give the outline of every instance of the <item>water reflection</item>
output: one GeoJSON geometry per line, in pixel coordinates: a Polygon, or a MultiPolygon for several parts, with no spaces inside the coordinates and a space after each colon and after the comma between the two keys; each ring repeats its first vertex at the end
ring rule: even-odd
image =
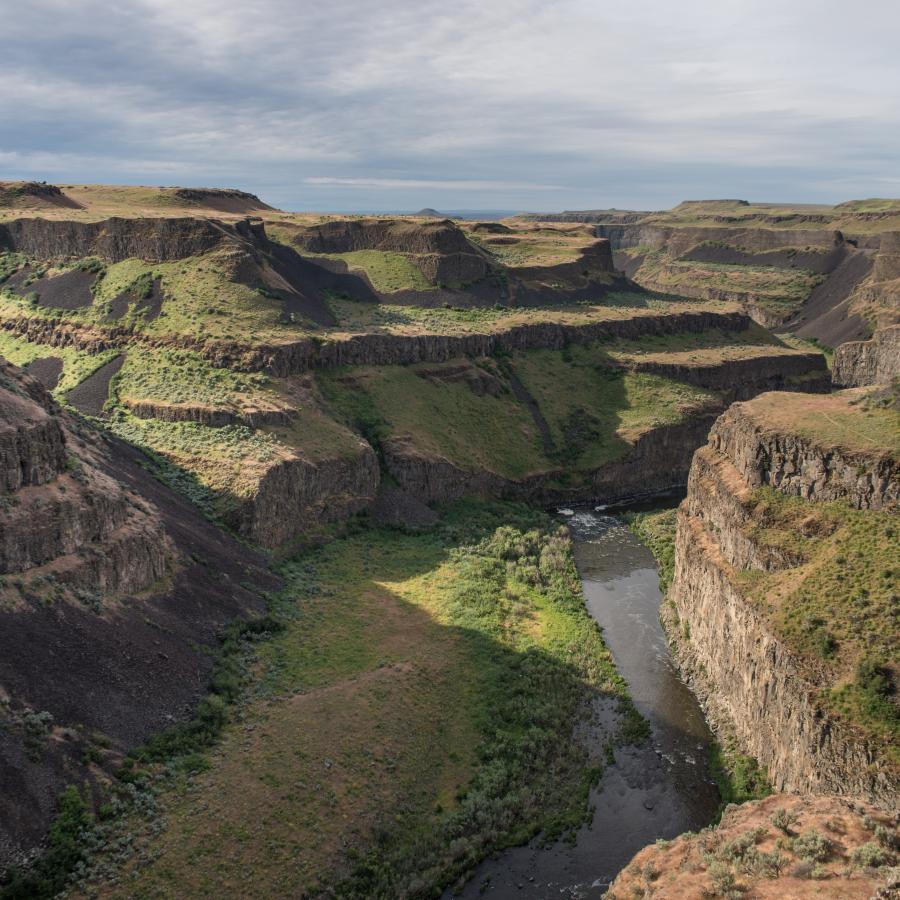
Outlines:
{"type": "MultiPolygon", "coordinates": [[[[712,739],[695,698],[680,678],[671,659],[658,617],[661,598],[654,558],[619,519],[603,511],[560,510],[573,534],[575,553],[588,609],[604,630],[606,641],[640,711],[651,722],[652,736],[645,746],[617,752],[615,765],[609,767],[590,798],[595,810],[592,823],[579,831],[574,845],[559,844],[546,848],[531,846],[512,849],[481,865],[459,897],[524,898],[600,898],[616,874],[638,849],[653,841],[704,827],[713,818],[720,798],[707,769],[708,742],[712,739]]],[[[606,737],[601,725],[611,717],[608,701],[606,707],[595,710],[596,725],[585,724],[581,736],[599,750],[606,737]]]]}

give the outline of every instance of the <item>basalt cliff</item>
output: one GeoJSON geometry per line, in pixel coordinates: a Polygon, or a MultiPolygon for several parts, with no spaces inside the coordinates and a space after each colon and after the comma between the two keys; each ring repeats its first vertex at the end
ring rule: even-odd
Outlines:
{"type": "Polygon", "coordinates": [[[775,393],[734,405],[713,425],[708,444],[697,451],[691,468],[687,497],[679,510],[674,577],[664,615],[679,665],[704,703],[711,722],[765,767],[775,789],[805,793],[831,793],[864,798],[887,809],[896,808],[900,775],[888,724],[897,700],[890,685],[896,677],[896,633],[886,623],[897,610],[893,569],[875,570],[879,559],[896,559],[900,471],[896,444],[890,443],[896,413],[876,407],[866,413],[862,394],[848,392],[815,399],[775,393]],[[881,448],[869,417],[883,415],[886,428],[881,448]],[[875,682],[866,680],[869,670],[880,673],[875,682]],[[879,616],[886,616],[885,629],[879,633],[879,616]]]}

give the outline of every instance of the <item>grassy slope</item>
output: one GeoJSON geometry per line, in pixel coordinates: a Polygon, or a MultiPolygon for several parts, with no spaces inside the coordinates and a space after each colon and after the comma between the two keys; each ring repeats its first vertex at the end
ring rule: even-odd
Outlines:
{"type": "Polygon", "coordinates": [[[433,533],[414,535],[369,528],[286,565],[287,586],[275,607],[287,629],[262,646],[246,700],[212,756],[209,771],[169,786],[154,820],[127,822],[145,864],[131,864],[118,885],[101,884],[100,896],[156,897],[241,895],[278,898],[327,884],[344,897],[427,896],[460,877],[492,848],[524,840],[539,830],[552,837],[577,826],[585,817],[586,790],[599,765],[569,736],[584,699],[596,693],[608,695],[623,709],[635,735],[642,731],[596,625],[585,611],[568,541],[545,515],[519,506],[466,504],[451,511],[433,533]]]}
{"type": "Polygon", "coordinates": [[[118,354],[113,350],[92,354],[69,347],[57,347],[31,342],[0,330],[0,355],[18,366],[25,366],[34,360],[53,356],[63,360],[63,369],[60,379],[53,393],[60,400],[64,399],[65,393],[75,387],[95,371],[118,354]]]}
{"type": "Polygon", "coordinates": [[[590,469],[623,455],[636,437],[651,427],[682,421],[689,414],[717,401],[715,394],[658,376],[612,371],[601,344],[560,351],[530,351],[516,354],[507,362],[533,396],[550,427],[558,453],[549,455],[543,450],[539,429],[526,406],[515,399],[502,371],[484,363],[505,389],[504,394],[477,396],[466,384],[442,382],[421,375],[449,369],[460,364],[355,369],[351,381],[345,372],[321,373],[318,380],[336,412],[349,423],[377,437],[400,437],[422,451],[446,459],[464,470],[487,470],[512,479],[567,466],[590,469]]]}
{"type": "Polygon", "coordinates": [[[671,259],[663,253],[654,253],[647,257],[634,277],[640,283],[646,282],[657,288],[675,293],[700,289],[733,292],[751,295],[755,302],[770,311],[786,315],[804,302],[815,286],[823,281],[825,277],[802,269],[787,269],[769,266],[736,265],[671,259]]]}
{"type": "Polygon", "coordinates": [[[345,262],[350,270],[359,269],[365,272],[375,290],[381,293],[393,293],[401,291],[422,291],[435,290],[437,286],[431,283],[414,263],[410,255],[396,252],[373,250],[361,250],[345,253],[317,254],[307,253],[303,254],[312,257],[319,256],[345,262]]]}
{"type": "Polygon", "coordinates": [[[118,377],[117,390],[120,397],[126,397],[133,401],[147,401],[174,404],[188,403],[226,409],[232,409],[274,402],[276,395],[270,386],[270,380],[258,373],[242,373],[229,369],[213,367],[198,355],[188,351],[171,351],[156,349],[149,349],[128,354],[118,377]]]}
{"type": "Polygon", "coordinates": [[[771,489],[761,489],[754,494],[752,538],[760,543],[787,548],[804,560],[799,567],[767,573],[754,571],[741,574],[744,591],[757,603],[775,631],[807,666],[825,707],[866,731],[894,764],[900,767],[900,714],[896,699],[878,678],[897,679],[900,648],[897,637],[898,583],[900,552],[900,523],[896,511],[856,510],[841,502],[817,503],[786,496],[771,489]]]}
{"type": "Polygon", "coordinates": [[[572,347],[565,351],[540,350],[513,355],[512,366],[543,412],[551,430],[555,444],[566,462],[587,468],[602,465],[624,454],[632,441],[651,428],[683,421],[688,415],[715,404],[719,398],[713,393],[666,378],[642,373],[623,373],[610,367],[605,345],[599,344],[572,347]]]}

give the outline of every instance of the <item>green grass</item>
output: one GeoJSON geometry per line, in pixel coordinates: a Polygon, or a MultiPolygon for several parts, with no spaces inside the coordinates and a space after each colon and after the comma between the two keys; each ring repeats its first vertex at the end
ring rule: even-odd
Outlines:
{"type": "Polygon", "coordinates": [[[454,464],[468,471],[485,470],[510,478],[519,478],[547,467],[548,462],[542,451],[538,431],[527,409],[510,394],[477,396],[466,384],[435,381],[418,375],[421,370],[440,371],[444,366],[431,365],[403,367],[394,366],[354,370],[352,382],[345,372],[323,372],[318,375],[319,384],[335,410],[350,424],[375,441],[390,437],[402,438],[434,456],[444,456],[454,464]]]}
{"type": "Polygon", "coordinates": [[[410,256],[398,252],[375,250],[360,250],[344,253],[318,254],[305,253],[304,255],[313,257],[320,256],[345,262],[350,269],[360,269],[365,272],[375,290],[386,294],[404,291],[424,291],[435,290],[437,286],[429,281],[410,256]]]}
{"type": "Polygon", "coordinates": [[[625,519],[631,529],[650,550],[657,563],[661,591],[665,595],[673,580],[675,563],[675,544],[677,517],[677,508],[625,513],[625,519]]]}
{"type": "Polygon", "coordinates": [[[646,283],[655,288],[688,295],[703,290],[732,292],[746,295],[761,306],[773,312],[786,315],[805,301],[813,289],[824,280],[824,276],[802,269],[786,269],[777,267],[677,260],[660,251],[646,257],[634,278],[638,283],[646,283]]]}
{"type": "Polygon", "coordinates": [[[159,473],[170,485],[196,502],[208,513],[227,521],[241,502],[252,496],[266,470],[286,454],[286,448],[271,434],[238,425],[214,428],[191,422],[166,422],[154,419],[141,419],[120,409],[114,409],[107,423],[108,429],[121,438],[168,461],[170,466],[162,468],[159,473]]]}
{"type": "Polygon", "coordinates": [[[765,768],[760,766],[756,759],[741,753],[731,746],[724,746],[713,740],[709,749],[709,758],[710,772],[718,787],[721,800],[719,815],[730,804],[739,804],[769,796],[773,792],[765,768]]]}
{"type": "Polygon", "coordinates": [[[480,370],[463,360],[443,364],[368,368],[318,373],[318,383],[336,416],[377,445],[387,439],[397,439],[433,457],[444,458],[465,471],[489,471],[510,479],[520,479],[539,472],[567,469],[571,473],[599,467],[625,454],[639,435],[655,427],[679,423],[688,416],[719,403],[716,394],[663,377],[613,369],[601,344],[560,351],[541,350],[518,353],[500,362],[480,361],[481,374],[492,378],[496,390],[479,395],[464,381],[443,378],[441,373],[469,365],[473,375],[480,370]],[[528,407],[514,396],[509,381],[510,372],[515,373],[533,396],[551,432],[554,448],[548,452],[543,443],[539,427],[528,407]]]}
{"type": "Polygon", "coordinates": [[[556,446],[568,464],[588,468],[603,465],[623,455],[637,436],[655,427],[679,423],[692,413],[716,405],[719,397],[714,393],[653,374],[624,372],[612,368],[604,345],[579,345],[561,351],[539,350],[514,354],[511,366],[539,405],[548,423],[556,446]]]}
{"type": "Polygon", "coordinates": [[[117,355],[118,351],[110,350],[92,354],[69,347],[59,347],[31,342],[0,330],[0,356],[4,357],[15,365],[23,367],[35,360],[52,356],[63,360],[63,369],[58,383],[53,393],[58,399],[64,401],[65,394],[117,355]]]}
{"type": "Polygon", "coordinates": [[[777,634],[806,663],[824,706],[866,732],[892,765],[900,765],[900,710],[890,688],[891,671],[895,679],[898,654],[897,625],[900,528],[895,511],[855,510],[843,502],[814,503],[786,496],[771,489],[759,489],[753,497],[753,541],[788,550],[802,561],[799,567],[767,573],[753,572],[742,576],[748,596],[763,610],[777,634]],[[880,672],[887,672],[887,681],[881,680],[880,672]]]}
{"type": "MultiPolygon", "coordinates": [[[[646,728],[630,701],[597,626],[585,610],[567,536],[547,515],[518,505],[465,503],[452,508],[432,531],[413,535],[374,527],[362,528],[284,566],[285,588],[271,606],[282,629],[261,645],[245,701],[231,714],[205,772],[172,780],[161,796],[156,820],[126,819],[112,838],[128,835],[143,862],[112,873],[116,880],[102,885],[103,896],[235,896],[249,889],[261,898],[328,889],[337,898],[435,896],[464,877],[486,854],[542,833],[547,840],[573,832],[587,816],[587,791],[603,767],[571,733],[589,698],[606,694],[620,710],[619,734],[644,735],[646,728]]],[[[195,754],[191,741],[176,750],[195,754]]]]}
{"type": "Polygon", "coordinates": [[[229,369],[215,367],[194,352],[146,348],[129,353],[117,377],[117,388],[119,395],[134,401],[152,401],[166,403],[192,404],[232,408],[238,405],[238,400],[246,404],[270,401],[275,398],[274,392],[266,389],[270,383],[266,376],[256,373],[244,373],[229,369]]]}

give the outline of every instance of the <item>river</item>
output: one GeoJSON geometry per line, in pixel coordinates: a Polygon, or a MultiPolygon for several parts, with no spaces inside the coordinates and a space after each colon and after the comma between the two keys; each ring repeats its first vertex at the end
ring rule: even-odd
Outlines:
{"type": "MultiPolygon", "coordinates": [[[[615,763],[609,766],[591,795],[592,821],[579,830],[574,843],[560,842],[545,848],[536,844],[511,849],[482,864],[457,897],[472,900],[476,898],[544,900],[551,898],[601,898],[612,880],[638,849],[660,838],[671,838],[687,830],[700,830],[712,821],[719,805],[719,794],[706,765],[711,736],[694,694],[682,682],[670,656],[658,616],[661,598],[655,561],[649,552],[619,518],[598,512],[580,511],[566,517],[574,540],[575,555],[589,612],[604,629],[605,639],[639,709],[651,724],[652,736],[642,747],[617,750],[615,763]]],[[[599,757],[613,712],[609,701],[601,700],[579,732],[599,757]]]]}

